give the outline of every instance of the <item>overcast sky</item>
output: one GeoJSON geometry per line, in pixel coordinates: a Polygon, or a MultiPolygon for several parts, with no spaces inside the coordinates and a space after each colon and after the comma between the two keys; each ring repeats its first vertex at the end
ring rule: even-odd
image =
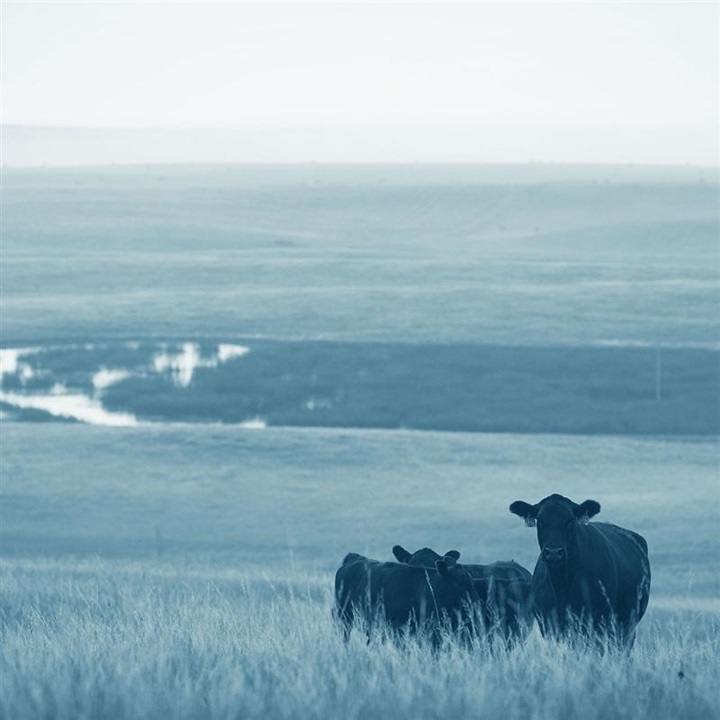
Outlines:
{"type": "Polygon", "coordinates": [[[241,159],[293,160],[578,161],[718,164],[719,85],[718,70],[720,6],[717,2],[643,3],[428,3],[370,2],[354,3],[6,2],[2,2],[2,124],[124,128],[223,128],[251,138],[277,138],[241,159]]]}

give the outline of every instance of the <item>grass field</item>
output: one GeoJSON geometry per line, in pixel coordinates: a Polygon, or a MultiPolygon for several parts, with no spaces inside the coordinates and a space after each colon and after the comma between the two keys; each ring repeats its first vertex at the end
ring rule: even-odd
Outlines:
{"type": "Polygon", "coordinates": [[[388,718],[689,719],[718,717],[720,606],[718,590],[718,458],[716,441],[591,437],[282,429],[243,431],[229,427],[104,428],[66,424],[5,423],[0,456],[0,718],[10,720],[119,720],[134,718],[324,718],[388,718]],[[535,534],[506,510],[512,499],[536,501],[553,490],[581,500],[592,496],[604,505],[599,519],[634,528],[648,539],[653,576],[649,609],[631,655],[602,655],[585,647],[546,642],[535,629],[523,647],[491,653],[479,643],[472,650],[450,645],[435,655],[425,645],[366,644],[358,632],[346,648],[331,617],[333,572],[350,550],[389,560],[392,544],[459,549],[468,563],[513,558],[530,569],[538,553],[535,534]]]}
{"type": "Polygon", "coordinates": [[[717,184],[713,174],[696,168],[313,166],[166,167],[20,170],[3,174],[3,364],[0,416],[0,720],[341,720],[347,719],[691,720],[719,718],[720,544],[717,301],[717,184]],[[393,545],[459,550],[467,563],[513,559],[531,569],[538,553],[535,534],[507,511],[514,499],[536,502],[552,492],[602,503],[599,519],[631,528],[647,538],[652,568],[651,600],[632,654],[600,653],[581,644],[547,642],[535,628],[524,645],[508,651],[448,644],[435,654],[424,644],[365,643],[359,632],[345,645],[332,618],[332,575],[348,551],[388,560],[393,545]],[[135,414],[134,428],[39,421],[42,396],[51,403],[135,414]],[[179,384],[166,362],[192,341],[205,363],[179,384]],[[221,363],[219,343],[247,344],[247,355],[221,363]],[[267,422],[264,430],[240,427],[254,418],[267,422]],[[31,349],[21,364],[14,348],[31,349]]]}
{"type": "Polygon", "coordinates": [[[356,632],[346,648],[331,618],[331,574],[241,572],[231,568],[205,569],[177,562],[84,559],[37,560],[15,559],[2,561],[2,650],[0,715],[7,719],[236,718],[623,718],[718,718],[720,619],[700,608],[654,608],[641,624],[637,645],[631,655],[600,654],[583,646],[545,641],[535,629],[524,647],[491,652],[480,644],[470,650],[449,644],[436,655],[423,643],[404,648],[382,641],[369,644],[356,632]]]}

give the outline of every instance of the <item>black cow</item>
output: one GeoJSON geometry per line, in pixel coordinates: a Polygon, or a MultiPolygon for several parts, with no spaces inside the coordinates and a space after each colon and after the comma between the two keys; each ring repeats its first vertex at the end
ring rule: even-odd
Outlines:
{"type": "Polygon", "coordinates": [[[534,505],[521,501],[513,502],[509,508],[511,512],[523,518],[529,526],[537,526],[537,536],[541,552],[533,574],[534,611],[543,634],[565,634],[574,628],[603,635],[615,643],[631,648],[634,642],[635,630],[647,607],[651,580],[647,544],[644,538],[635,532],[607,523],[589,523],[589,519],[600,512],[600,504],[593,500],[587,500],[579,505],[561,495],[553,494],[534,505]]]}
{"type": "Polygon", "coordinates": [[[335,577],[336,614],[343,626],[344,636],[348,641],[355,618],[363,621],[369,637],[377,626],[386,627],[396,634],[403,632],[427,635],[437,646],[445,629],[466,639],[474,635],[476,622],[475,611],[480,599],[473,580],[464,568],[451,555],[438,559],[432,568],[418,567],[390,562],[380,562],[351,552],[345,558],[335,577]]]}
{"type": "Polygon", "coordinates": [[[428,567],[434,567],[436,562],[444,557],[452,557],[455,561],[459,560],[460,552],[456,550],[450,550],[443,555],[438,554],[437,552],[429,548],[423,548],[413,553],[411,553],[401,546],[395,545],[392,549],[393,554],[400,563],[417,566],[428,567]]]}
{"type": "MultiPolygon", "coordinates": [[[[532,625],[532,608],[531,599],[532,573],[514,561],[499,561],[488,565],[463,563],[463,566],[476,581],[476,589],[480,596],[481,603],[480,607],[482,619],[486,632],[498,631],[503,639],[508,643],[525,639],[532,625]]],[[[391,550],[398,561],[412,566],[432,567],[441,556],[431,549],[426,547],[411,553],[401,546],[397,545],[391,550]]],[[[454,549],[445,554],[459,560],[460,553],[454,549]]]]}

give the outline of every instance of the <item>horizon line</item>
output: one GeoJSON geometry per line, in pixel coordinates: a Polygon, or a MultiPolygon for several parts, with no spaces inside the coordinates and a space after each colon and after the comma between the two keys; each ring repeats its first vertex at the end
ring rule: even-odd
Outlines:
{"type": "Polygon", "coordinates": [[[47,162],[31,164],[13,164],[4,162],[0,165],[1,169],[26,170],[49,169],[145,167],[202,167],[206,166],[223,167],[233,166],[256,167],[335,167],[346,166],[369,167],[396,167],[400,168],[421,167],[467,168],[478,167],[556,167],[563,168],[682,169],[690,169],[720,172],[720,163],[714,165],[689,162],[680,163],[664,162],[610,161],[528,160],[524,161],[506,160],[494,160],[448,161],[424,160],[389,161],[377,160],[369,161],[341,160],[290,160],[286,161],[236,160],[228,161],[206,160],[197,161],[183,160],[145,161],[139,160],[99,162],[95,163],[57,163],[47,162]]]}

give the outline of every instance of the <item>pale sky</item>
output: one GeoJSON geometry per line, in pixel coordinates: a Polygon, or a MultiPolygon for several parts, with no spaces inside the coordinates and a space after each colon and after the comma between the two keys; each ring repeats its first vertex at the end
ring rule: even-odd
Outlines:
{"type": "Polygon", "coordinates": [[[220,128],[258,140],[246,159],[345,161],[358,160],[628,162],[718,164],[720,4],[716,2],[549,3],[281,2],[2,2],[2,124],[108,128],[220,128]],[[259,151],[263,138],[277,138],[259,151]]]}

